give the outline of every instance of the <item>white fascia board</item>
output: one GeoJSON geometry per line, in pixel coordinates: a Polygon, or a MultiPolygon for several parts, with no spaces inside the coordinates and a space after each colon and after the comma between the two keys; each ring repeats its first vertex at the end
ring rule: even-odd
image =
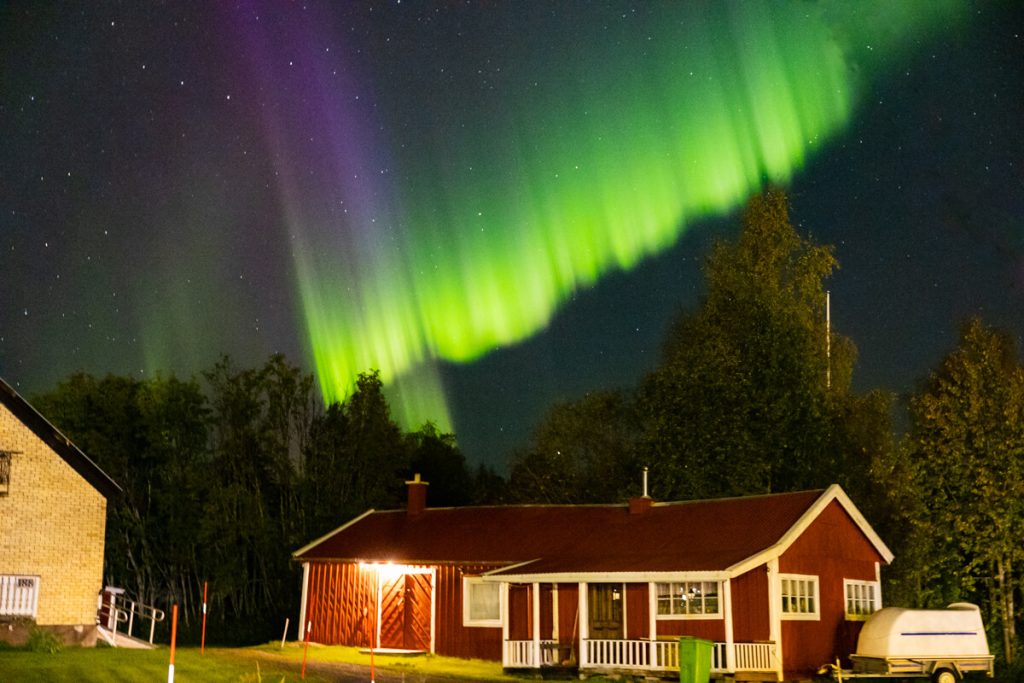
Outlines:
{"type": "Polygon", "coordinates": [[[838,484],[833,484],[812,504],[775,544],[729,567],[727,571],[731,577],[739,576],[750,570],[782,555],[806,530],[831,502],[836,501],[840,504],[865,536],[887,563],[891,563],[894,555],[869,524],[852,501],[838,484]]]}
{"type": "Polygon", "coordinates": [[[319,544],[325,541],[334,535],[355,524],[376,511],[373,509],[369,509],[364,513],[322,536],[293,552],[291,557],[295,558],[313,548],[319,544]]]}
{"type": "Polygon", "coordinates": [[[652,582],[663,583],[691,581],[724,581],[731,577],[728,571],[642,571],[620,572],[576,572],[554,573],[504,573],[508,570],[496,570],[481,577],[484,581],[516,583],[648,583],[652,582]]]}

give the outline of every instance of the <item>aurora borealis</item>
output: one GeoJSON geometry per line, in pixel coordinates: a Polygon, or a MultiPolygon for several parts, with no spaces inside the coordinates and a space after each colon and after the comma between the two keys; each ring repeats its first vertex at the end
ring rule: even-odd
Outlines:
{"type": "MultiPolygon", "coordinates": [[[[320,28],[326,22],[311,11],[279,17],[271,36],[258,12],[245,4],[229,21],[250,39],[242,51],[255,56],[252,72],[277,113],[264,117],[277,158],[285,222],[298,237],[295,268],[305,323],[320,384],[328,401],[345,398],[359,372],[376,367],[387,384],[403,380],[400,398],[407,425],[431,419],[450,429],[443,389],[432,365],[436,360],[471,362],[489,351],[521,340],[542,329],[562,302],[612,269],[630,270],[643,258],[674,243],[690,220],[731,210],[764,183],[785,183],[808,155],[840,130],[851,113],[856,83],[823,9],[794,4],[745,2],[726,5],[671,5],[628,18],[583,7],[572,13],[573,44],[540,44],[510,28],[522,41],[495,52],[487,79],[456,73],[438,84],[444,95],[416,100],[420,121],[392,134],[374,129],[375,120],[399,120],[390,97],[371,109],[359,105],[359,78],[388,81],[343,63],[340,75],[320,28]],[[306,191],[293,150],[302,149],[312,126],[323,143],[316,191],[306,191]],[[299,92],[303,103],[289,106],[299,92]]],[[[416,80],[438,77],[437,61],[419,59],[413,50],[387,63],[388,74],[414,72],[416,80]]],[[[958,13],[936,6],[930,18],[955,19],[958,13]]],[[[895,35],[922,29],[908,21],[895,35]]]]}
{"type": "MultiPolygon", "coordinates": [[[[764,183],[795,184],[795,208],[853,155],[848,147],[892,80],[918,73],[972,30],[979,12],[954,2],[802,2],[501,4],[333,3],[79,8],[80,17],[53,6],[14,3],[3,11],[2,124],[13,134],[0,159],[5,179],[3,267],[19,284],[0,310],[0,374],[39,389],[72,370],[193,373],[224,352],[246,362],[280,350],[314,370],[326,400],[343,399],[358,373],[376,367],[391,388],[392,407],[408,426],[429,419],[462,435],[487,418],[464,374],[550,336],[554,319],[611,280],[636,311],[666,294],[629,289],[668,254],[678,254],[689,230],[730,214],[764,183]]],[[[840,243],[856,234],[827,233],[837,212],[809,207],[817,231],[840,243]]],[[[674,306],[692,302],[693,291],[671,296],[674,306]]],[[[535,363],[537,369],[575,362],[558,358],[535,363]]],[[[496,393],[519,392],[504,376],[496,393]]],[[[895,90],[911,106],[914,91],[895,90]]],[[[573,383],[602,387],[597,377],[573,383]]],[[[857,230],[900,230],[873,224],[857,230]]],[[[664,329],[664,311],[650,328],[664,329]]]]}

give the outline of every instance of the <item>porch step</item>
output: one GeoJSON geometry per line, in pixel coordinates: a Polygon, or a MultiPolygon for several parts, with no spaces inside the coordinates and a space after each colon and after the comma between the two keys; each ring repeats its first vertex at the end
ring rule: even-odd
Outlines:
{"type": "Polygon", "coordinates": [[[113,647],[132,649],[155,649],[155,646],[144,640],[139,639],[120,632],[114,633],[102,626],[97,626],[98,633],[99,637],[113,647]]]}

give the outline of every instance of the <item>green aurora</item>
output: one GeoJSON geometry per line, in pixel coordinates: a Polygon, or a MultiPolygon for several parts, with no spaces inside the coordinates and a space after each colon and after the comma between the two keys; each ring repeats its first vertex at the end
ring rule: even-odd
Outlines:
{"type": "MultiPolygon", "coordinates": [[[[705,217],[729,213],[765,184],[785,184],[821,146],[841,133],[855,111],[860,79],[882,76],[931,32],[961,15],[959,6],[917,3],[857,3],[857,8],[809,3],[742,2],[648,7],[641,20],[609,22],[621,13],[581,13],[569,36],[555,41],[549,31],[500,46],[507,69],[486,88],[458,76],[426,86],[437,91],[416,101],[416,122],[372,143],[384,147],[392,170],[372,207],[356,220],[372,221],[324,243],[323,232],[302,231],[303,216],[293,214],[290,225],[305,237],[296,257],[298,291],[316,370],[326,401],[344,399],[359,372],[379,368],[399,418],[409,427],[430,419],[442,429],[452,429],[437,361],[465,363],[539,332],[575,291],[591,286],[605,273],[629,269],[676,242],[689,225],[705,217]]],[[[383,102],[400,119],[398,95],[383,102]]]]}

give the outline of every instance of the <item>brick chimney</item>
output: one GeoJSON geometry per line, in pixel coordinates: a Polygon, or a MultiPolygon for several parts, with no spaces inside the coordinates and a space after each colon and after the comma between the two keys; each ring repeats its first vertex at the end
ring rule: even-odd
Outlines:
{"type": "Polygon", "coordinates": [[[421,480],[421,473],[415,473],[413,480],[406,481],[408,498],[407,501],[407,514],[411,516],[417,515],[424,511],[426,504],[426,496],[428,483],[421,480]]]}
{"type": "Polygon", "coordinates": [[[629,513],[632,515],[638,515],[646,512],[653,506],[653,500],[648,494],[648,468],[644,466],[643,473],[643,495],[640,497],[633,497],[629,499],[629,513]]]}

